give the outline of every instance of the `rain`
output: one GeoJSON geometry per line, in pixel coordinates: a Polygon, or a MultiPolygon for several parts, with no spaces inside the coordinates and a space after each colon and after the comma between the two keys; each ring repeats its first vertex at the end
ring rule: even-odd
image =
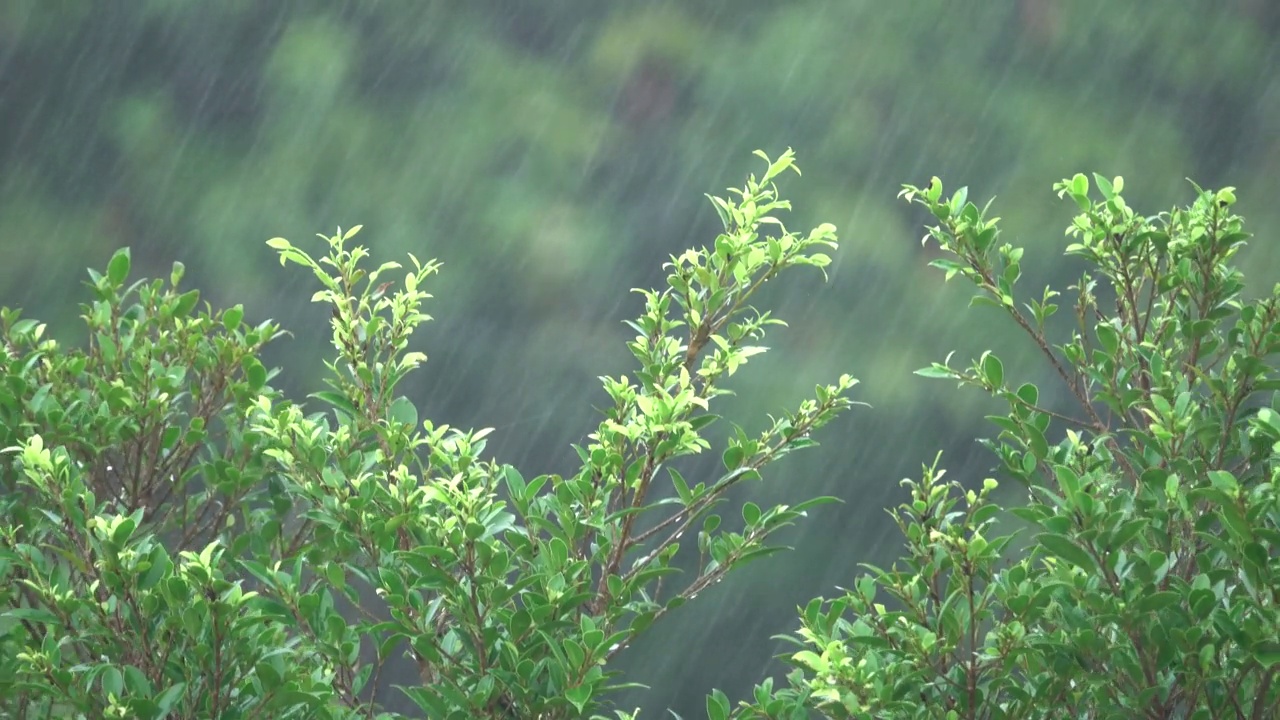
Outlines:
{"type": "MultiPolygon", "coordinates": [[[[1240,263],[1260,288],[1280,272],[1280,249],[1266,239],[1280,209],[1280,5],[1264,0],[1130,4],[1091,0],[1011,0],[981,3],[800,0],[784,3],[562,0],[226,2],[3,0],[0,4],[0,304],[42,319],[61,342],[79,344],[87,267],[102,270],[118,248],[131,247],[134,277],[165,277],[176,260],[214,308],[243,303],[247,319],[274,319],[291,333],[270,346],[262,362],[284,370],[272,383],[300,402],[319,388],[331,347],[327,311],[309,300],[318,287],[309,272],[280,265],[265,241],[276,236],[319,252],[317,234],[358,225],[374,260],[438,259],[442,271],[427,282],[429,322],[412,340],[430,359],[401,387],[424,418],[462,428],[494,428],[486,453],[532,476],[578,471],[574,443],[585,443],[608,401],[599,378],[635,373],[627,321],[644,310],[637,288],[663,288],[671,255],[713,245],[723,226],[709,200],[765,168],[755,149],[775,158],[791,147],[801,172],[778,180],[793,210],[779,216],[794,233],[832,222],[841,241],[825,274],[803,267],[772,281],[752,303],[786,321],[729,383],[735,395],[717,399],[715,413],[753,433],[845,372],[859,379],[857,406],[812,436],[819,444],[769,467],[759,482],[734,489],[723,512],[729,524],[746,500],[765,506],[835,496],[775,539],[793,549],[750,563],[659,621],[615,661],[626,681],[645,685],[614,697],[619,708],[700,717],[712,688],[742,700],[766,677],[782,677],[799,606],[853,584],[865,563],[891,565],[903,541],[887,510],[907,499],[902,485],[940,452],[949,477],[974,487],[997,473],[997,459],[975,441],[999,432],[982,418],[1001,409],[990,396],[912,374],[953,352],[961,361],[997,350],[1009,376],[1036,383],[1058,403],[1065,392],[1015,325],[991,307],[967,307],[971,290],[928,265],[938,247],[920,241],[932,219],[896,196],[904,183],[926,186],[934,175],[1001,217],[1004,239],[1026,247],[1024,292],[1069,285],[1081,271],[1061,254],[1074,206],[1054,196],[1052,183],[1079,173],[1125,177],[1128,203],[1149,215],[1192,200],[1195,188],[1237,187],[1239,210],[1257,236],[1240,263]]],[[[682,460],[685,478],[711,480],[721,470],[719,450],[682,460]]],[[[390,709],[411,713],[390,688],[415,676],[402,666],[380,680],[390,709]]],[[[707,431],[721,449],[728,424],[707,431]]],[[[676,562],[691,571],[697,548],[676,562]]]]}

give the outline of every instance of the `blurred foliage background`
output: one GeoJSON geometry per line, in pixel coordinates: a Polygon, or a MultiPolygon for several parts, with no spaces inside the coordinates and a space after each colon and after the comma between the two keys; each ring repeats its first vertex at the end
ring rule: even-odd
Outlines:
{"type": "Polygon", "coordinates": [[[899,540],[883,509],[904,499],[898,482],[943,448],[952,474],[978,483],[994,462],[975,447],[987,401],[910,375],[953,349],[960,359],[993,347],[1026,378],[1051,384],[1010,325],[988,308],[963,312],[969,294],[927,267],[921,217],[894,198],[901,182],[968,185],[977,201],[997,194],[1007,240],[1029,247],[1024,290],[1069,283],[1080,272],[1059,255],[1072,208],[1053,197],[1051,183],[1079,171],[1126,176],[1129,201],[1149,215],[1191,198],[1187,177],[1206,187],[1238,186],[1241,211],[1258,234],[1244,267],[1256,285],[1272,283],[1280,258],[1267,233],[1280,208],[1280,5],[1270,0],[1187,0],[1160,4],[1073,0],[1005,0],[981,3],[794,0],[788,2],[521,0],[3,0],[0,4],[0,304],[21,306],[74,341],[84,267],[102,267],[117,246],[133,246],[135,268],[161,276],[176,259],[214,305],[244,302],[251,316],[274,317],[295,333],[269,359],[288,368],[284,386],[297,397],[318,387],[319,358],[328,351],[327,317],[308,303],[313,278],[276,265],[263,242],[278,234],[303,244],[313,233],[361,223],[377,260],[437,257],[446,263],[430,310],[438,319],[420,340],[432,359],[409,392],[440,423],[498,428],[490,448],[528,472],[573,472],[570,446],[594,426],[599,376],[630,371],[623,321],[641,309],[631,287],[660,285],[666,255],[713,241],[720,225],[706,199],[761,168],[749,152],[795,147],[804,176],[787,180],[782,192],[796,204],[788,226],[801,232],[824,220],[839,226],[842,245],[825,286],[817,275],[784,278],[766,299],[791,326],[769,337],[776,350],[743,371],[728,413],[752,429],[843,371],[863,379],[864,408],[822,434],[823,448],[800,455],[745,493],[763,502],[835,494],[846,504],[825,507],[787,539],[798,551],[766,559],[666,620],[624,659],[631,679],[653,687],[623,699],[655,716],[666,706],[694,716],[712,686],[739,696],[776,666],[771,635],[795,628],[795,605],[854,580],[859,562],[891,562],[899,540]]]}

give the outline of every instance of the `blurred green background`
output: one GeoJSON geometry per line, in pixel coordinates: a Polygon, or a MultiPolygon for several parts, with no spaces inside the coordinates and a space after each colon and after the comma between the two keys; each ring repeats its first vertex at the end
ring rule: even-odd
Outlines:
{"type": "Polygon", "coordinates": [[[817,274],[792,273],[765,298],[791,326],[769,336],[774,351],[742,372],[728,413],[751,429],[844,371],[865,381],[859,398],[873,403],[822,432],[823,447],[790,459],[741,496],[774,503],[828,493],[843,498],[784,539],[798,550],[761,561],[669,617],[623,659],[631,679],[653,687],[622,699],[657,718],[664,707],[699,716],[705,691],[717,686],[737,697],[776,667],[771,635],[795,628],[795,605],[853,582],[860,562],[891,562],[899,541],[884,509],[904,498],[898,482],[943,448],[952,475],[978,483],[995,462],[975,445],[991,402],[910,374],[949,352],[1002,351],[1011,376],[1052,384],[1010,325],[988,308],[963,311],[969,292],[926,267],[920,216],[894,197],[901,183],[925,184],[935,174],[981,201],[995,194],[1007,240],[1028,246],[1026,291],[1069,283],[1080,272],[1060,255],[1071,207],[1053,198],[1051,183],[1079,171],[1126,176],[1129,202],[1149,215],[1191,198],[1190,177],[1205,187],[1238,186],[1241,210],[1259,236],[1243,262],[1256,286],[1273,282],[1280,260],[1267,235],[1280,207],[1280,5],[1271,0],[1184,0],[1160,4],[1096,0],[668,2],[577,0],[0,0],[0,302],[57,324],[56,335],[74,340],[85,266],[102,267],[116,247],[133,246],[135,269],[162,276],[176,259],[215,305],[244,302],[251,316],[276,318],[294,332],[268,359],[289,369],[283,385],[297,397],[315,388],[327,342],[327,316],[309,303],[311,276],[278,266],[263,241],[280,234],[304,246],[313,234],[360,223],[378,261],[411,253],[445,262],[429,311],[438,318],[419,339],[432,359],[408,389],[426,416],[455,425],[498,428],[490,448],[528,472],[573,472],[570,444],[591,430],[602,395],[595,376],[630,371],[623,321],[641,310],[630,288],[660,284],[666,255],[713,241],[719,222],[705,199],[762,167],[749,153],[794,147],[805,176],[784,181],[795,231],[833,221],[843,241],[825,286],[817,274]]]}

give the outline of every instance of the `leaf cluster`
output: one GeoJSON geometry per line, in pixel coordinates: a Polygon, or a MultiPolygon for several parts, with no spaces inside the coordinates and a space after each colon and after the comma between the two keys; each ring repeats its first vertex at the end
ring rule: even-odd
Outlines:
{"type": "Polygon", "coordinates": [[[999,357],[987,351],[964,369],[937,362],[917,373],[980,389],[1008,403],[1008,413],[988,417],[1000,434],[984,442],[1027,495],[1006,509],[997,502],[994,478],[975,491],[944,479],[935,461],[918,481],[905,481],[912,499],[891,513],[906,539],[905,558],[891,569],[872,568],[836,600],[816,599],[803,609],[789,687],[758,686],[755,701],[732,709],[723,695],[709,698],[711,717],[794,718],[814,709],[831,718],[1264,718],[1280,713],[1280,509],[1275,354],[1280,348],[1280,285],[1256,300],[1245,299],[1243,274],[1232,262],[1248,237],[1232,208],[1235,190],[1197,191],[1192,204],[1150,217],[1139,215],[1123,200],[1123,179],[1076,175],[1053,188],[1078,206],[1065,253],[1085,261],[1089,268],[1071,288],[1074,328],[1062,336],[1052,330],[1062,294],[1049,288],[1024,303],[1017,301],[1023,249],[1000,241],[998,220],[968,201],[965,188],[947,198],[937,177],[925,189],[906,185],[901,196],[927,210],[939,222],[927,232],[947,255],[933,265],[975,286],[974,305],[994,307],[1022,330],[1063,385],[1067,408],[1046,401],[1036,384],[1010,380],[999,357]]]}
{"type": "Polygon", "coordinates": [[[600,378],[609,400],[572,473],[531,477],[485,456],[487,429],[466,430],[424,419],[396,387],[427,357],[408,348],[413,331],[425,321],[423,284],[440,266],[410,256],[410,270],[393,261],[365,271],[368,250],[351,242],[361,227],[322,237],[326,253],[318,257],[280,237],[267,242],[282,262],[308,268],[322,286],[311,299],[328,306],[334,351],[325,389],[310,396],[318,410],[273,391],[257,353],[281,331],[271,322],[247,328],[241,309],[196,312],[196,293],[178,291],[180,267],[167,284],[143,280],[127,287],[129,251],[117,252],[105,275],[91,274],[96,301],[85,309],[89,350],[66,350],[43,338],[44,327],[5,310],[0,430],[9,453],[0,535],[0,716],[324,718],[393,717],[374,696],[385,668],[408,662],[421,680],[398,691],[427,718],[559,718],[599,716],[620,678],[607,664],[651,624],[751,560],[779,550],[768,539],[830,497],[768,507],[739,502],[740,525],[717,514],[735,485],[761,478],[771,462],[815,443],[811,435],[853,404],[846,396],[857,382],[844,375],[754,435],[734,425],[720,454],[724,473],[688,480],[679,460],[711,449],[712,406],[778,320],[748,304],[763,284],[795,266],[825,267],[836,229],[824,224],[804,236],[789,232],[774,213],[789,208],[773,181],[795,165],[788,150],[731,196],[712,199],[726,226],[712,246],[670,258],[666,290],[639,290],[645,304],[629,346],[638,364],[632,376],[600,378]],[[697,559],[692,577],[676,579],[681,552],[697,559]]]}

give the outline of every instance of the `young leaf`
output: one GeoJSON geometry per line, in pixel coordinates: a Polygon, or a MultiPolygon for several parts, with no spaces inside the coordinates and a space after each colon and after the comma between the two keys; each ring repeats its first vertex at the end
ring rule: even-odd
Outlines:
{"type": "Polygon", "coordinates": [[[108,264],[107,278],[113,287],[120,287],[127,278],[130,270],[130,249],[126,247],[118,250],[114,253],[108,264]]]}

